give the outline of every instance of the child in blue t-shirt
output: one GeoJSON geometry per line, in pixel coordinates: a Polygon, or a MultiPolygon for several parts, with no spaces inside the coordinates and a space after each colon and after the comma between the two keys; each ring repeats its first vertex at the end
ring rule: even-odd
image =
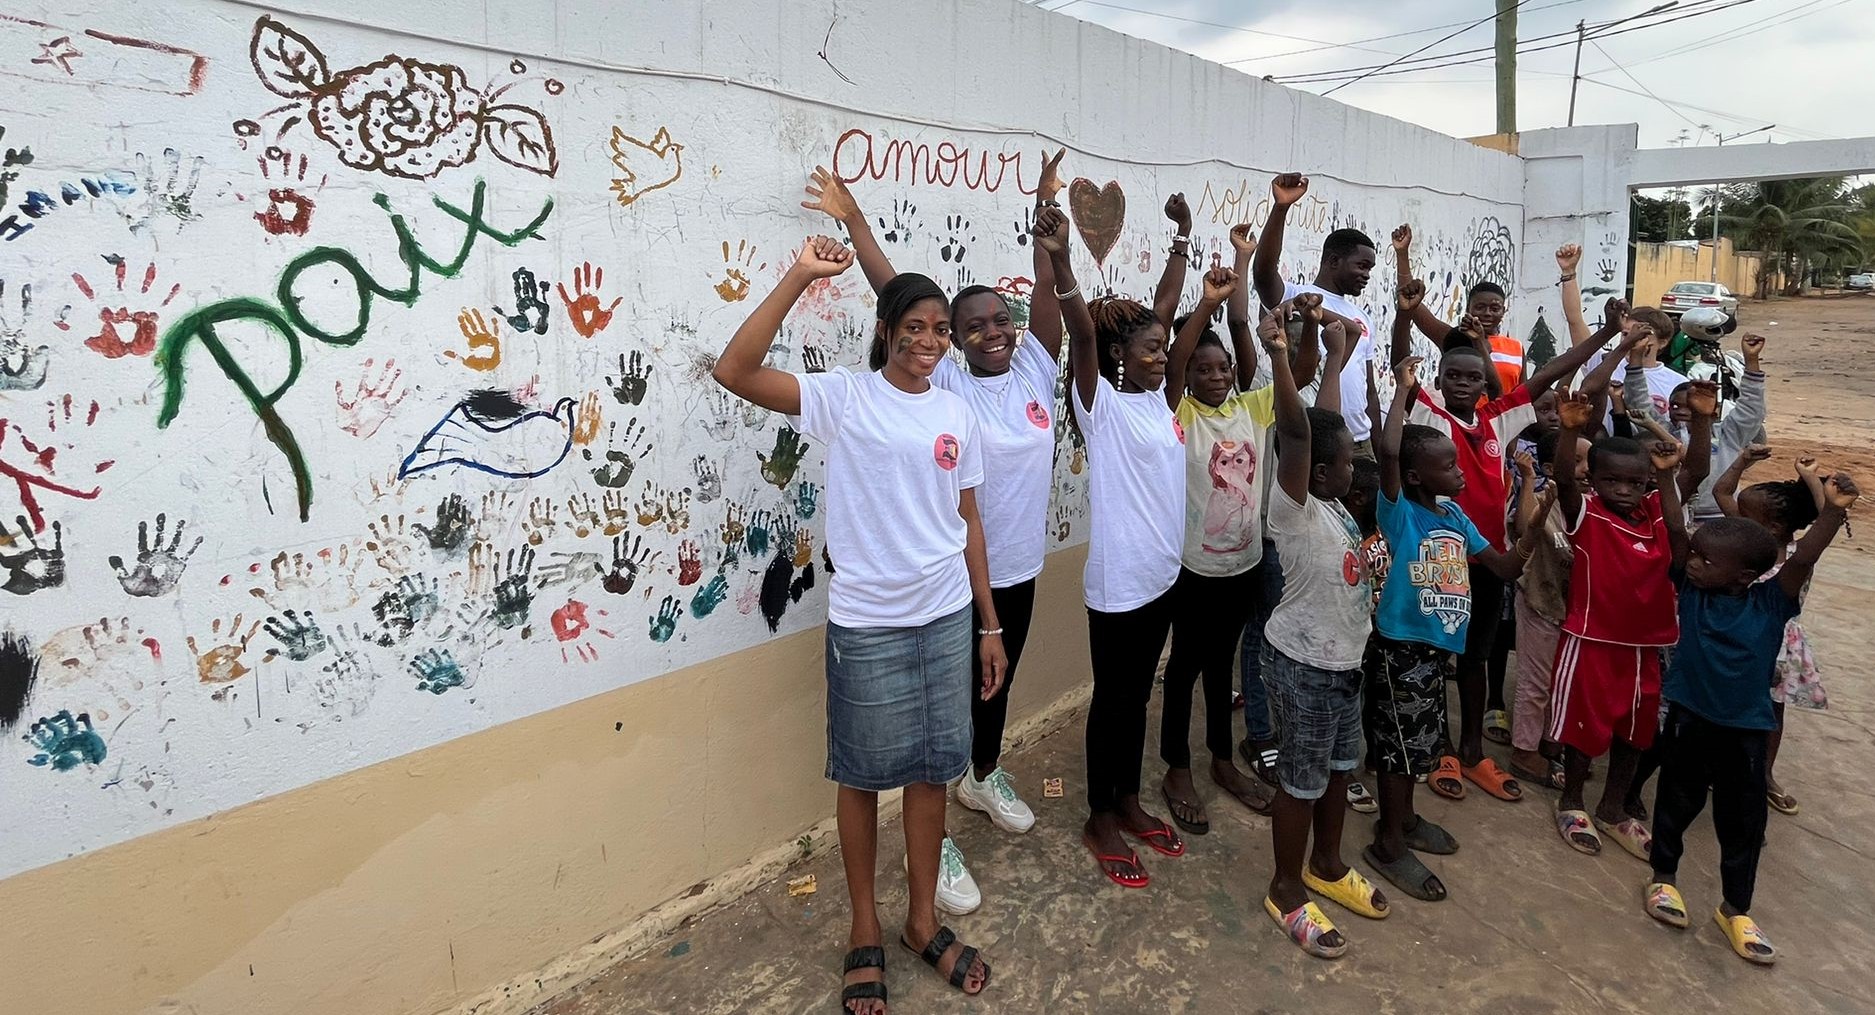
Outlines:
{"type": "Polygon", "coordinates": [[[1476,559],[1506,581],[1515,580],[1535,548],[1527,535],[1510,555],[1496,551],[1452,499],[1466,484],[1452,440],[1434,428],[1404,422],[1416,393],[1418,357],[1409,357],[1396,368],[1396,391],[1375,451],[1381,468],[1377,521],[1392,553],[1364,663],[1366,684],[1364,719],[1369,765],[1378,775],[1380,811],[1375,840],[1363,853],[1369,863],[1399,889],[1423,901],[1439,901],[1448,893],[1441,882],[1413,853],[1452,854],[1458,845],[1449,832],[1413,811],[1415,777],[1433,772],[1448,736],[1444,684],[1465,644],[1471,609],[1470,560],[1476,559]]]}
{"type": "Polygon", "coordinates": [[[1714,828],[1719,842],[1723,903],[1713,914],[1735,952],[1753,964],[1771,964],[1777,953],[1749,913],[1767,817],[1766,781],[1768,738],[1776,723],[1770,693],[1787,622],[1799,612],[1802,589],[1857,498],[1857,486],[1849,476],[1838,472],[1825,483],[1825,506],[1772,581],[1756,579],[1776,564],[1779,547],[1776,538],[1760,524],[1740,517],[1707,521],[1688,540],[1683,517],[1674,512],[1667,519],[1679,592],[1680,638],[1662,688],[1668,710],[1661,738],[1662,763],[1653,816],[1652,881],[1646,891],[1646,910],[1654,918],[1681,929],[1689,925],[1688,909],[1675,883],[1685,831],[1712,795],[1714,828]]]}

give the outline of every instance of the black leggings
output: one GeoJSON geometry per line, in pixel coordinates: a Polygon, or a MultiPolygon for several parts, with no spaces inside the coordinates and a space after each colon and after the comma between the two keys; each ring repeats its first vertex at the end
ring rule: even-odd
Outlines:
{"type": "Polygon", "coordinates": [[[1146,715],[1159,659],[1168,635],[1172,613],[1170,589],[1154,600],[1132,610],[1115,613],[1088,610],[1093,689],[1086,725],[1085,752],[1090,812],[1097,813],[1118,811],[1122,799],[1138,796],[1146,729],[1146,715]]]}
{"type": "Polygon", "coordinates": [[[971,669],[973,741],[972,760],[975,767],[986,772],[996,766],[1000,756],[1006,724],[1009,694],[1029,631],[1035,596],[1035,578],[1008,587],[992,589],[992,599],[1003,631],[1002,640],[1008,662],[1003,685],[995,696],[986,701],[980,696],[981,676],[980,637],[973,637],[972,665],[971,669]]]}
{"type": "Polygon", "coordinates": [[[1262,575],[1251,570],[1227,577],[1204,576],[1183,567],[1170,595],[1173,601],[1172,646],[1165,677],[1165,695],[1160,738],[1161,757],[1170,768],[1191,768],[1189,733],[1194,685],[1202,673],[1206,724],[1206,744],[1214,759],[1230,759],[1233,745],[1231,695],[1232,665],[1262,575]]]}
{"type": "Polygon", "coordinates": [[[1714,828],[1720,847],[1720,869],[1723,897],[1738,913],[1749,913],[1768,814],[1766,792],[1768,731],[1738,729],[1714,724],[1675,704],[1670,711],[1660,740],[1661,770],[1653,814],[1653,843],[1651,862],[1657,880],[1673,882],[1684,848],[1683,835],[1711,796],[1714,828]]]}

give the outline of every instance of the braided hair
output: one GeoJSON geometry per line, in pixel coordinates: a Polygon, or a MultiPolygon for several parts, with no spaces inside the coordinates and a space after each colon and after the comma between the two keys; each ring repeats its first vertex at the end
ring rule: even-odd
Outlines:
{"type": "Polygon", "coordinates": [[[886,339],[898,326],[903,317],[918,303],[928,299],[937,299],[949,303],[942,288],[927,276],[915,273],[900,273],[884,285],[878,292],[875,330],[869,351],[869,365],[872,370],[881,370],[890,358],[886,339]]]}
{"type": "Polygon", "coordinates": [[[1159,322],[1152,309],[1138,301],[1122,297],[1107,296],[1096,298],[1088,304],[1088,311],[1095,326],[1099,374],[1111,383],[1119,385],[1119,361],[1112,356],[1111,347],[1116,344],[1125,347],[1137,336],[1159,322]]]}
{"type": "Polygon", "coordinates": [[[1787,539],[1815,522],[1819,514],[1814,497],[1806,483],[1801,480],[1793,479],[1753,484],[1744,491],[1738,499],[1753,498],[1754,506],[1762,508],[1762,523],[1782,529],[1780,536],[1787,539]]]}

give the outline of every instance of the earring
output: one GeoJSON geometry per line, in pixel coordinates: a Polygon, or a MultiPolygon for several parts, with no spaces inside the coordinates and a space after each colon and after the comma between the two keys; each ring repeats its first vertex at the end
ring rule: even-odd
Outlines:
{"type": "Polygon", "coordinates": [[[1116,364],[1116,379],[1115,384],[1117,389],[1123,386],[1124,380],[1124,365],[1123,361],[1116,364]]]}

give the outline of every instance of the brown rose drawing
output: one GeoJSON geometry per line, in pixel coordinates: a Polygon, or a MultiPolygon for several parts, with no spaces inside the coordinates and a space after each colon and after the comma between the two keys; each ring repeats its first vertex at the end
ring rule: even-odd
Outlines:
{"type": "Polygon", "coordinates": [[[334,71],[329,68],[325,56],[309,39],[265,15],[256,22],[250,46],[250,59],[263,86],[276,94],[303,102],[312,132],[336,149],[342,162],[351,167],[411,179],[431,179],[445,169],[469,164],[483,145],[499,160],[548,177],[557,174],[557,154],[549,126],[541,111],[519,104],[498,102],[507,87],[489,93],[470,85],[463,70],[453,64],[431,63],[391,54],[367,65],[334,71]]]}

